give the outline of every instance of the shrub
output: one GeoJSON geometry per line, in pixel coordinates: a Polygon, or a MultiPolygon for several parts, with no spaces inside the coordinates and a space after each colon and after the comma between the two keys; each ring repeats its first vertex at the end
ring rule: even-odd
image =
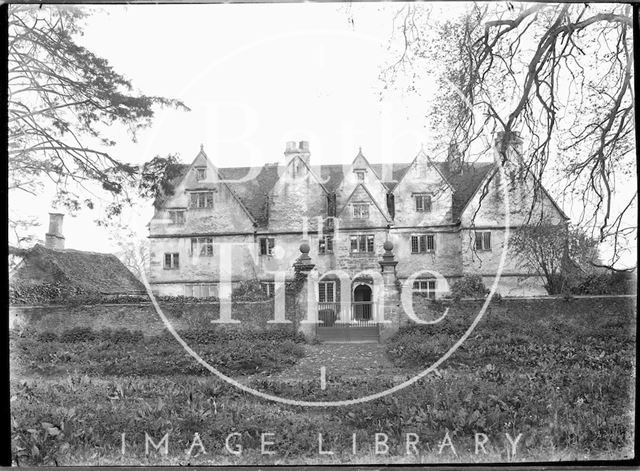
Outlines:
{"type": "Polygon", "coordinates": [[[134,331],[122,328],[111,331],[110,340],[114,343],[121,343],[132,344],[144,341],[144,334],[140,331],[134,331]]]}
{"type": "Polygon", "coordinates": [[[560,273],[553,273],[546,276],[546,282],[544,286],[545,289],[549,295],[553,295],[566,294],[570,290],[571,282],[566,276],[560,273]]]}
{"type": "Polygon", "coordinates": [[[451,294],[454,299],[457,300],[468,297],[477,298],[483,298],[489,293],[489,289],[486,288],[480,275],[470,275],[466,274],[463,278],[456,281],[451,288],[451,294]]]}
{"type": "Polygon", "coordinates": [[[582,295],[605,295],[630,294],[631,288],[630,278],[629,274],[622,272],[608,272],[588,275],[578,281],[571,289],[571,294],[582,295]]]}
{"type": "Polygon", "coordinates": [[[241,281],[233,290],[232,295],[232,300],[255,301],[260,301],[268,299],[262,288],[261,284],[256,280],[241,281]]]}
{"type": "MultiPolygon", "coordinates": [[[[303,334],[291,328],[271,328],[269,329],[257,328],[252,329],[244,327],[236,328],[215,328],[211,327],[203,329],[178,331],[179,335],[187,342],[193,342],[199,344],[207,344],[219,342],[228,342],[232,341],[249,342],[263,341],[272,342],[282,342],[289,341],[293,343],[305,343],[306,340],[303,334]]],[[[171,336],[170,332],[166,331],[163,335],[171,336]]]]}
{"type": "Polygon", "coordinates": [[[58,336],[55,332],[47,331],[43,331],[45,332],[40,332],[37,336],[38,341],[43,342],[53,342],[58,340],[58,336]]]}
{"type": "Polygon", "coordinates": [[[89,328],[83,327],[74,327],[63,332],[60,336],[60,341],[64,343],[73,343],[78,342],[91,341],[96,340],[97,336],[96,332],[89,328]]]}

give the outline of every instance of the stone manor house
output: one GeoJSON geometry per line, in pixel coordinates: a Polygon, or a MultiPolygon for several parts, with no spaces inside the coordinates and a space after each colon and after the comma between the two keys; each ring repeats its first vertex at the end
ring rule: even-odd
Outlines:
{"type": "MultiPolygon", "coordinates": [[[[564,224],[568,218],[544,189],[535,184],[532,175],[518,170],[518,149],[512,150],[502,172],[495,162],[462,163],[454,159],[443,162],[433,161],[423,150],[407,163],[371,164],[360,151],[349,165],[313,165],[308,141],[286,143],[285,162],[258,167],[220,168],[201,149],[191,164],[180,166],[180,177],[175,180],[173,194],[156,201],[156,212],[149,225],[151,246],[149,281],[155,293],[162,295],[218,296],[221,277],[229,276],[234,284],[246,280],[259,280],[267,294],[272,295],[276,275],[291,278],[301,242],[309,243],[311,258],[319,274],[317,303],[336,303],[341,295],[338,274],[346,272],[350,278],[353,319],[370,319],[375,287],[367,270],[379,272],[384,242],[391,241],[396,262],[395,275],[400,284],[413,276],[410,285],[414,291],[426,292],[427,297],[438,297],[446,293],[453,282],[466,274],[480,274],[489,287],[498,273],[505,240],[505,219],[508,211],[511,228],[542,218],[564,224]]],[[[498,290],[503,295],[545,294],[542,279],[523,269],[516,258],[507,252],[498,290]]]]}

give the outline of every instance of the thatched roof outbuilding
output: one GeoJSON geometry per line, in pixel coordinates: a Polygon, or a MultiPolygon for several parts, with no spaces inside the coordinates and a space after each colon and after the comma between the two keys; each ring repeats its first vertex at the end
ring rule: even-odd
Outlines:
{"type": "Polygon", "coordinates": [[[69,249],[63,250],[47,248],[39,243],[29,249],[20,249],[10,248],[9,253],[23,258],[9,274],[10,287],[24,286],[50,285],[55,284],[87,292],[93,292],[108,295],[131,295],[142,294],[146,292],[144,286],[125,266],[115,255],[110,254],[82,251],[69,249]]]}

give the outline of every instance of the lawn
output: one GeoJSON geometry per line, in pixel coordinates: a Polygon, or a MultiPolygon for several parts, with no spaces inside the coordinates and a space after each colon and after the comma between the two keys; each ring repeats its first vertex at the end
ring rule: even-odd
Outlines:
{"type": "MultiPolygon", "coordinates": [[[[624,459],[633,457],[635,384],[635,305],[630,299],[582,300],[523,303],[508,301],[493,306],[465,344],[435,372],[399,392],[368,403],[345,407],[317,408],[284,405],[260,399],[220,381],[194,362],[170,336],[79,330],[58,335],[30,330],[11,334],[13,454],[17,465],[245,464],[471,462],[624,459]],[[166,435],[167,455],[153,449],[166,435]],[[154,441],[145,454],[145,433],[154,441]],[[319,433],[324,445],[319,453],[319,433]]],[[[261,337],[218,335],[214,332],[183,332],[193,347],[215,366],[253,388],[284,397],[308,401],[348,399],[385,390],[425,368],[449,348],[470,323],[478,305],[465,303],[454,306],[442,324],[404,328],[384,345],[305,345],[298,336],[275,331],[261,337]],[[316,373],[322,365],[327,367],[327,386],[323,390],[316,373]]]]}

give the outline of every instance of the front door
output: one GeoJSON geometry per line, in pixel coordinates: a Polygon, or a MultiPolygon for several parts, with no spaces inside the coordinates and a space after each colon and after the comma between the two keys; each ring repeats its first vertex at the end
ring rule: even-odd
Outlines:
{"type": "Polygon", "coordinates": [[[371,304],[372,294],[371,287],[367,285],[358,285],[354,291],[354,307],[353,312],[354,320],[359,321],[368,321],[372,320],[372,302],[371,304]]]}

